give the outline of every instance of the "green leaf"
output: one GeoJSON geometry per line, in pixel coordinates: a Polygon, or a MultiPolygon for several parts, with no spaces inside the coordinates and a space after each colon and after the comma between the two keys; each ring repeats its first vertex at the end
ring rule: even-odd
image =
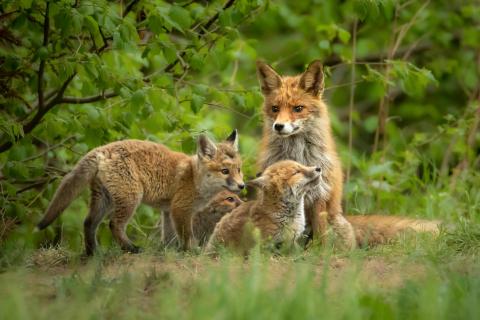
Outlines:
{"type": "Polygon", "coordinates": [[[150,14],[147,21],[149,29],[153,32],[157,34],[161,33],[164,31],[163,28],[163,19],[159,16],[156,14],[150,14]]]}
{"type": "Polygon", "coordinates": [[[192,22],[191,18],[190,17],[189,11],[179,6],[175,6],[172,6],[170,10],[169,15],[172,20],[173,21],[180,26],[181,30],[179,30],[180,32],[189,28],[192,22]]]}
{"type": "Polygon", "coordinates": [[[345,44],[349,42],[351,36],[349,32],[343,29],[339,28],[338,31],[338,36],[341,41],[345,44]]]}
{"type": "Polygon", "coordinates": [[[191,110],[195,113],[195,114],[199,112],[203,105],[205,100],[205,98],[201,96],[196,94],[192,94],[192,99],[190,105],[191,110]]]}
{"type": "Polygon", "coordinates": [[[44,60],[48,58],[48,49],[46,47],[42,46],[38,51],[38,57],[42,60],[44,60]]]}
{"type": "Polygon", "coordinates": [[[171,18],[170,14],[170,10],[167,11],[166,8],[159,8],[157,11],[159,15],[163,20],[163,26],[169,31],[173,30],[171,29],[173,28],[181,32],[182,33],[184,33],[184,29],[182,28],[181,24],[177,23],[178,22],[171,18]]]}
{"type": "Polygon", "coordinates": [[[84,23],[88,30],[92,35],[96,46],[100,46],[103,45],[103,41],[101,35],[99,31],[99,27],[97,21],[91,16],[85,16],[84,19],[84,23]]]}
{"type": "Polygon", "coordinates": [[[189,154],[193,154],[196,148],[196,141],[193,137],[189,136],[189,137],[182,139],[181,146],[183,152],[189,154]]]}
{"type": "Polygon", "coordinates": [[[142,90],[137,90],[131,97],[130,102],[130,106],[131,104],[132,111],[137,111],[141,109],[144,105],[146,100],[145,92],[142,90]]]}

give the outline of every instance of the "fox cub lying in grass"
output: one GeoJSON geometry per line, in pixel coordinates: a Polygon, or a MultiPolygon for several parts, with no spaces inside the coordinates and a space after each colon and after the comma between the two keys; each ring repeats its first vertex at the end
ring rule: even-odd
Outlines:
{"type": "Polygon", "coordinates": [[[92,255],[97,245],[96,232],[98,226],[106,214],[110,211],[110,228],[115,239],[124,250],[137,253],[140,249],[133,244],[125,233],[126,225],[138,206],[142,202],[169,212],[178,238],[183,249],[188,249],[193,241],[191,221],[194,208],[202,207],[219,191],[226,189],[236,193],[244,188],[243,176],[241,170],[241,160],[238,150],[238,135],[236,129],[224,142],[215,144],[203,134],[198,137],[197,155],[191,156],[170,150],[163,145],[147,141],[133,140],[118,141],[93,149],[79,161],[72,171],[64,177],[53,198],[44,217],[38,225],[38,229],[44,229],[54,221],[81,192],[88,184],[91,189],[90,211],[84,223],[86,254],[92,255]]]}

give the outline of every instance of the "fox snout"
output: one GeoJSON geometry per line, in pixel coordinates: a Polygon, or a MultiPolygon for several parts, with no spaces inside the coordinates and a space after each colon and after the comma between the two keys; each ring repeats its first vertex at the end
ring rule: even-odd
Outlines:
{"type": "Polygon", "coordinates": [[[322,171],[322,169],[320,166],[317,166],[313,167],[308,167],[308,169],[305,173],[306,178],[315,179],[319,177],[322,171]]]}
{"type": "Polygon", "coordinates": [[[238,192],[244,189],[245,188],[245,184],[243,180],[240,178],[234,179],[236,178],[230,178],[228,179],[227,180],[227,187],[230,191],[234,192],[238,192]]]}
{"type": "Polygon", "coordinates": [[[274,132],[280,135],[290,135],[294,133],[300,129],[300,125],[290,122],[283,122],[275,121],[272,128],[274,132]]]}

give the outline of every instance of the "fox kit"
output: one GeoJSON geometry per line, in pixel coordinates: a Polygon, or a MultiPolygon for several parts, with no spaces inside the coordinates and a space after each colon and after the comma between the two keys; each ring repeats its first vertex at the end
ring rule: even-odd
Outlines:
{"type": "Polygon", "coordinates": [[[356,241],[359,246],[373,246],[381,244],[386,244],[401,234],[408,232],[424,232],[434,234],[438,234],[442,222],[438,220],[432,220],[414,219],[405,217],[397,216],[367,215],[359,215],[355,216],[346,216],[347,220],[353,225],[355,231],[356,241]]]}
{"type": "Polygon", "coordinates": [[[64,177],[51,202],[42,221],[38,225],[38,229],[44,229],[57,218],[88,184],[91,189],[91,200],[89,213],[84,223],[86,254],[92,255],[97,244],[96,235],[97,227],[107,212],[111,211],[110,228],[115,239],[125,251],[138,252],[139,248],[132,243],[125,233],[127,223],[141,202],[170,212],[174,227],[183,248],[188,249],[192,239],[191,216],[192,210],[199,203],[205,203],[215,194],[225,188],[233,192],[237,192],[244,188],[240,157],[238,151],[238,135],[236,129],[224,142],[215,144],[203,134],[198,137],[197,155],[192,156],[172,151],[160,144],[137,140],[125,140],[112,143],[93,149],[79,161],[72,171],[64,177]]]}
{"type": "Polygon", "coordinates": [[[194,212],[192,219],[192,227],[194,236],[200,246],[204,246],[213,232],[216,225],[225,214],[231,211],[244,202],[234,193],[227,190],[223,190],[218,193],[201,209],[194,212]]]}
{"type": "Polygon", "coordinates": [[[224,216],[216,226],[205,251],[213,252],[217,246],[222,245],[247,253],[255,243],[254,229],[258,229],[262,239],[272,241],[274,245],[283,244],[294,244],[304,231],[305,227],[304,200],[308,191],[314,186],[323,190],[319,192],[326,192],[328,187],[322,180],[321,167],[305,166],[294,161],[287,160],[273,163],[257,178],[248,183],[259,189],[258,198],[242,204],[231,212],[224,216]]]}
{"type": "Polygon", "coordinates": [[[257,72],[264,98],[263,115],[264,123],[263,136],[259,166],[262,170],[274,163],[281,160],[290,159],[309,166],[319,166],[322,171],[322,182],[326,182],[326,186],[319,185],[305,196],[305,207],[307,222],[311,232],[315,238],[321,238],[325,231],[326,226],[322,223],[321,212],[328,212],[327,218],[335,233],[347,249],[355,247],[355,237],[352,225],[343,217],[341,204],[343,183],[341,164],[337,154],[331,130],[328,108],[322,100],[324,86],[322,66],[319,61],[312,62],[304,73],[295,77],[286,76],[282,77],[274,71],[272,67],[258,60],[257,65],[257,72]]]}

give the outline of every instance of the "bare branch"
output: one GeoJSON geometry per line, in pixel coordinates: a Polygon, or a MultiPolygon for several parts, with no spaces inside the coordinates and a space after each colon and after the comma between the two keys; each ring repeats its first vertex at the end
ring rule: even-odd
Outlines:
{"type": "MultiPolygon", "coordinates": [[[[42,59],[40,56],[40,64],[38,72],[38,82],[37,86],[38,96],[38,107],[40,110],[43,109],[44,105],[43,79],[45,67],[46,59],[42,59]]],[[[49,37],[50,20],[49,19],[49,0],[46,3],[45,15],[43,27],[43,47],[46,47],[48,45],[49,37]]]]}

